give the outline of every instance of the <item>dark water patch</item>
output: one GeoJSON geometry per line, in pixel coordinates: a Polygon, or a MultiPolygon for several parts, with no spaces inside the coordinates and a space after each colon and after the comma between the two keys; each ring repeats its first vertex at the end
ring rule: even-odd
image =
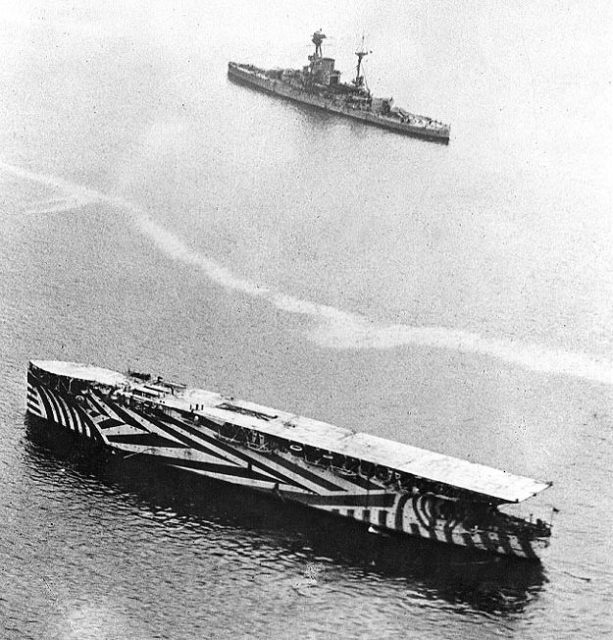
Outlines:
{"type": "Polygon", "coordinates": [[[436,5],[428,2],[357,5],[267,3],[266,11],[246,3],[135,3],[128,12],[85,2],[66,9],[49,3],[43,15],[28,0],[2,14],[2,125],[0,293],[0,479],[0,634],[12,638],[310,638],[589,638],[610,636],[611,553],[611,386],[593,381],[610,379],[612,348],[609,157],[610,2],[563,3],[436,5]],[[370,537],[361,527],[207,483],[194,485],[177,475],[160,484],[157,471],[84,460],[69,445],[62,455],[24,430],[26,363],[32,357],[80,360],[122,370],[128,366],[448,454],[555,482],[542,499],[558,507],[550,551],[538,570],[415,541],[370,537]],[[306,110],[230,84],[226,76],[228,58],[297,68],[306,61],[309,32],[320,26],[337,39],[331,53],[344,72],[351,70],[355,39],[365,28],[372,50],[367,75],[373,92],[452,124],[452,143],[445,148],[306,110]]]}
{"type": "Polygon", "coordinates": [[[538,594],[546,580],[541,564],[484,554],[403,536],[369,534],[364,525],[317,512],[251,491],[154,465],[135,457],[126,460],[95,447],[71,433],[36,418],[28,417],[26,421],[30,462],[36,473],[55,485],[59,483],[65,496],[74,495],[76,504],[97,499],[96,511],[112,509],[117,513],[138,514],[139,519],[150,522],[162,541],[170,536],[214,536],[220,547],[209,551],[223,554],[224,547],[240,544],[240,553],[252,559],[288,558],[316,567],[324,566],[324,575],[340,570],[346,579],[392,582],[427,599],[444,600],[453,605],[464,605],[476,610],[498,615],[521,612],[538,594]]]}

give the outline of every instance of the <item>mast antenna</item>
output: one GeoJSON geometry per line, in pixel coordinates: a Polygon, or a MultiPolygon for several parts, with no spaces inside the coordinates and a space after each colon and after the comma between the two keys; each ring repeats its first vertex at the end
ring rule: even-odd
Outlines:
{"type": "Polygon", "coordinates": [[[362,65],[362,61],[365,56],[372,52],[365,49],[364,43],[365,37],[363,33],[360,48],[354,53],[358,57],[358,61],[354,83],[356,87],[360,87],[364,85],[364,77],[360,74],[362,65]]]}

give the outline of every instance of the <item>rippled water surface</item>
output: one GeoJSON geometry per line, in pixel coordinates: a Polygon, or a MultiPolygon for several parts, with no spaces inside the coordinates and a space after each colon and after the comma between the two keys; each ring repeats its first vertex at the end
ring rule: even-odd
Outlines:
{"type": "Polygon", "coordinates": [[[0,431],[0,628],[8,638],[518,638],[594,638],[613,633],[610,529],[613,380],[611,221],[611,11],[607,3],[370,3],[177,4],[133,2],[121,4],[21,3],[0,13],[0,220],[2,235],[0,258],[0,431]],[[328,421],[554,482],[554,487],[524,509],[547,515],[558,506],[550,551],[541,565],[475,555],[419,541],[374,537],[361,528],[218,485],[97,458],[45,424],[25,419],[25,370],[29,358],[79,360],[122,370],[133,367],[328,421]],[[308,53],[309,34],[320,26],[331,36],[326,51],[347,74],[362,31],[373,51],[365,71],[373,92],[453,125],[448,147],[397,136],[270,98],[226,81],[227,59],[299,67],[308,53]]]}

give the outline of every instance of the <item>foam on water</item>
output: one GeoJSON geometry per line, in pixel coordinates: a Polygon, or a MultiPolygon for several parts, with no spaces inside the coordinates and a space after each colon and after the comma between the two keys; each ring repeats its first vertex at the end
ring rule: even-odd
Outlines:
{"type": "Polygon", "coordinates": [[[120,197],[110,196],[54,176],[35,173],[0,161],[0,170],[18,177],[42,184],[62,193],[65,199],[56,198],[34,211],[41,214],[68,210],[98,201],[125,209],[131,214],[134,228],[149,238],[157,248],[170,258],[198,268],[211,280],[226,289],[266,300],[276,308],[285,312],[310,317],[316,324],[309,330],[308,337],[321,347],[337,349],[390,349],[405,346],[419,346],[487,356],[534,371],[575,377],[606,384],[613,384],[613,363],[605,359],[582,353],[511,340],[485,337],[468,331],[434,326],[428,327],[386,323],[270,289],[236,275],[219,263],[191,248],[179,237],[158,223],[146,212],[120,197]]]}
{"type": "Polygon", "coordinates": [[[80,602],[57,603],[54,614],[57,637],[67,640],[84,640],[89,638],[97,640],[112,640],[116,638],[139,637],[135,624],[113,604],[101,603],[92,604],[80,602]]]}
{"type": "Polygon", "coordinates": [[[0,171],[11,175],[15,177],[32,181],[46,186],[56,191],[61,192],[64,197],[60,198],[55,198],[44,203],[39,203],[39,209],[34,209],[30,212],[45,213],[59,212],[75,208],[98,201],[108,199],[99,192],[65,180],[59,177],[37,173],[0,161],[0,171]]]}
{"type": "Polygon", "coordinates": [[[198,267],[210,279],[223,287],[253,296],[262,296],[271,294],[269,290],[245,279],[238,277],[225,267],[188,247],[182,240],[156,222],[149,216],[136,208],[130,207],[135,215],[134,219],[136,228],[150,238],[159,249],[173,259],[198,267]]]}

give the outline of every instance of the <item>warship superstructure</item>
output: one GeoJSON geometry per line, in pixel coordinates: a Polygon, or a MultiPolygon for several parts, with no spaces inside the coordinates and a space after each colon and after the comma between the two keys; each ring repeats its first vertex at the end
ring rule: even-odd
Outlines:
{"type": "Polygon", "coordinates": [[[31,361],[28,368],[27,411],[31,415],[69,429],[110,452],[127,458],[138,455],[139,459],[231,484],[240,485],[360,522],[374,532],[398,533],[487,552],[533,559],[549,544],[551,525],[541,520],[528,520],[500,511],[501,504],[522,502],[548,488],[551,484],[363,433],[353,431],[204,390],[192,389],[135,371],[124,374],[94,366],[60,361],[31,361]]]}
{"type": "Polygon", "coordinates": [[[378,98],[373,96],[367,86],[363,72],[363,59],[370,53],[362,45],[355,53],[358,59],[355,76],[349,84],[340,81],[341,72],[335,69],[335,60],[322,54],[322,45],[326,35],[320,30],[313,34],[312,41],[315,46],[314,54],[308,56],[309,63],[301,69],[263,69],[253,65],[229,62],[228,75],[231,79],[248,85],[256,89],[297,102],[313,106],[337,114],[400,133],[445,143],[449,142],[450,126],[429,117],[415,114],[393,104],[393,98],[378,98]]]}

